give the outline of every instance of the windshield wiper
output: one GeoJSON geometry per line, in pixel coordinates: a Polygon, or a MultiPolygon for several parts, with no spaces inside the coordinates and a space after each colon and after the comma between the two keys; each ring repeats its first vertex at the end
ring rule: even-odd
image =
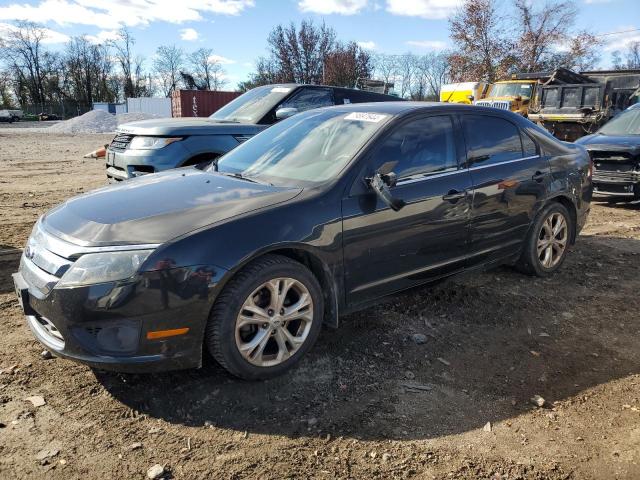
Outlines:
{"type": "Polygon", "coordinates": [[[230,176],[238,179],[247,181],[253,183],[261,183],[257,181],[242,175],[241,173],[235,172],[234,173],[230,172],[225,172],[217,171],[217,173],[227,176],[230,176]]]}

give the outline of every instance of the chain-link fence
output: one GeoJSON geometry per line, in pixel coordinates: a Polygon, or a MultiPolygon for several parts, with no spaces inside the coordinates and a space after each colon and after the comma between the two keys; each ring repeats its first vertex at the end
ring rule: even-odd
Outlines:
{"type": "Polygon", "coordinates": [[[26,117],[31,117],[40,115],[42,113],[51,115],[52,114],[62,119],[70,118],[84,114],[92,109],[91,105],[84,103],[80,103],[73,101],[62,101],[60,102],[49,102],[41,104],[27,104],[20,107],[26,117]]]}

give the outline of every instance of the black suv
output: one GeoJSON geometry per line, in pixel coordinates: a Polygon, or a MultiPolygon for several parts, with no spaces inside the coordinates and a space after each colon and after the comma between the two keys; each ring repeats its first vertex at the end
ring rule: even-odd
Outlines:
{"type": "Polygon", "coordinates": [[[95,366],[126,371],[147,371],[201,366],[203,346],[232,374],[249,379],[267,378],[287,370],[311,348],[324,324],[337,327],[339,314],[359,309],[389,294],[478,267],[513,263],[524,272],[544,277],[559,269],[588,216],[592,191],[590,158],[583,147],[561,142],[520,115],[489,108],[459,105],[398,102],[349,105],[308,111],[281,122],[234,149],[204,171],[194,168],[160,173],[72,198],[44,215],[35,226],[13,280],[33,335],[55,354],[95,366]]]}

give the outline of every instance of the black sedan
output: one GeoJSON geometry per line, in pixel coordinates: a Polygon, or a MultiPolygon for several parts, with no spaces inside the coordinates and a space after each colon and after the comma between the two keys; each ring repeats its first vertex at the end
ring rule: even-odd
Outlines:
{"type": "Polygon", "coordinates": [[[594,161],[594,193],[605,197],[612,202],[623,200],[630,201],[640,199],[640,104],[635,104],[610,121],[594,134],[578,139],[576,143],[586,147],[594,161]]]}
{"type": "Polygon", "coordinates": [[[205,171],[189,168],[155,174],[73,198],[45,214],[35,226],[13,281],[34,336],[55,354],[102,368],[126,371],[150,371],[201,366],[204,347],[232,374],[247,379],[268,378],[289,369],[312,347],[324,325],[337,327],[339,315],[365,307],[386,295],[471,269],[510,263],[530,274],[546,276],[559,269],[588,216],[592,187],[589,155],[582,147],[563,143],[519,115],[488,108],[458,105],[399,102],[340,106],[305,112],[283,121],[239,146],[205,171]]]}

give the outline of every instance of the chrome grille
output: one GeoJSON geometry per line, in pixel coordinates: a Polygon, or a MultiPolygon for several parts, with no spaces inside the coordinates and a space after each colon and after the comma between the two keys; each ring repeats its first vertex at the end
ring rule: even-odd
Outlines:
{"type": "Polygon", "coordinates": [[[111,150],[118,151],[123,151],[127,149],[129,144],[130,144],[132,139],[133,139],[134,135],[126,134],[118,134],[112,141],[109,147],[111,150]]]}
{"type": "Polygon", "coordinates": [[[505,110],[511,110],[511,101],[485,100],[479,100],[474,102],[475,105],[480,106],[495,108],[505,110]]]}
{"type": "Polygon", "coordinates": [[[640,181],[640,172],[626,171],[628,172],[608,171],[603,171],[596,169],[593,174],[593,181],[598,182],[625,183],[632,183],[640,181]]]}

